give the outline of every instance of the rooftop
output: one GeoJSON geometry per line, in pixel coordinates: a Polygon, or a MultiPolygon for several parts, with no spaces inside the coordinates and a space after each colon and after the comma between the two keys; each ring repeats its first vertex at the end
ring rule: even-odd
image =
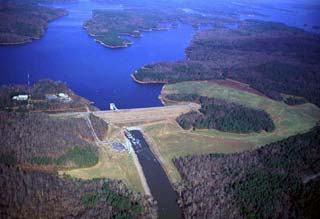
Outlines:
{"type": "Polygon", "coordinates": [[[126,148],[122,143],[116,142],[112,142],[111,144],[113,149],[117,150],[118,151],[125,151],[126,149],[126,148]]]}

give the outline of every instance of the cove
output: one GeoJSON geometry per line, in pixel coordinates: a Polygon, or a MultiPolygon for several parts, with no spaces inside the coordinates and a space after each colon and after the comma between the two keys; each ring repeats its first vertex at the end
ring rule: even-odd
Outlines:
{"type": "Polygon", "coordinates": [[[134,71],[144,65],[161,61],[173,61],[185,59],[185,50],[194,35],[198,30],[188,25],[181,24],[179,28],[162,31],[144,32],[142,38],[133,39],[133,45],[123,49],[109,49],[94,41],[83,28],[82,24],[91,17],[92,9],[114,9],[121,10],[122,6],[113,6],[86,1],[81,1],[74,3],[55,4],[54,6],[69,9],[69,15],[58,19],[50,23],[47,31],[42,38],[31,43],[14,46],[0,46],[0,84],[27,84],[27,74],[30,74],[31,82],[43,79],[59,80],[64,82],[79,95],[93,101],[95,105],[101,109],[108,109],[110,102],[114,102],[119,108],[132,108],[158,106],[162,105],[158,98],[163,85],[157,84],[141,85],[134,82],[130,76],[134,71]]]}
{"type": "Polygon", "coordinates": [[[132,139],[130,138],[131,143],[134,150],[137,155],[153,197],[157,201],[158,205],[158,213],[160,219],[178,219],[182,218],[182,213],[177,203],[177,195],[173,189],[169,181],[167,176],[159,162],[150,149],[143,136],[141,132],[137,130],[132,130],[128,132],[132,135],[132,139]]]}

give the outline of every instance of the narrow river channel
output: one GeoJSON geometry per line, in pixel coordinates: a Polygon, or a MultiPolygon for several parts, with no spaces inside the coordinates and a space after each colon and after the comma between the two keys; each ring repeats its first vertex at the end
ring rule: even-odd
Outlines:
{"type": "Polygon", "coordinates": [[[173,189],[166,174],[163,169],[159,162],[150,149],[143,136],[141,132],[137,130],[130,131],[132,137],[130,140],[132,144],[133,148],[137,155],[145,176],[153,197],[157,201],[159,210],[158,211],[160,219],[182,219],[182,213],[177,203],[177,195],[173,189]]]}

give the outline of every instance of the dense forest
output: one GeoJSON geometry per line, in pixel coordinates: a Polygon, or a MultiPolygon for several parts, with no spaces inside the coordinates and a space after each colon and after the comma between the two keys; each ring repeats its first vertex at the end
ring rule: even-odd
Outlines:
{"type": "MultiPolygon", "coordinates": [[[[0,90],[0,97],[3,109],[0,113],[0,191],[1,196],[0,207],[0,218],[108,218],[112,219],[139,218],[157,218],[157,209],[156,204],[151,197],[130,191],[123,182],[109,179],[95,179],[86,181],[65,176],[57,176],[57,169],[87,167],[97,164],[99,155],[97,145],[85,118],[61,116],[36,112],[7,112],[8,107],[18,107],[26,105],[28,101],[14,102],[12,96],[20,94],[30,94],[32,100],[28,102],[32,104],[36,102],[47,101],[51,110],[55,105],[58,109],[68,104],[55,100],[47,100],[46,94],[57,94],[61,92],[69,95],[75,103],[85,108],[89,107],[90,102],[76,95],[62,83],[44,80],[37,82],[30,88],[24,85],[8,86],[2,86],[0,90]]],[[[101,139],[105,139],[108,129],[108,123],[90,113],[89,118],[97,135],[101,139]]]]}
{"type": "Polygon", "coordinates": [[[134,75],[135,79],[139,81],[148,82],[173,83],[184,81],[196,80],[219,79],[225,79],[225,70],[215,69],[211,64],[199,61],[187,61],[189,62],[181,61],[176,62],[164,62],[152,64],[147,65],[138,70],[134,75]]]}
{"type": "Polygon", "coordinates": [[[138,8],[133,8],[122,10],[94,10],[93,12],[92,19],[88,20],[84,25],[84,27],[89,33],[93,37],[99,42],[106,46],[113,48],[126,47],[132,43],[129,39],[121,37],[127,35],[134,37],[140,37],[142,36],[141,32],[147,31],[167,29],[173,27],[178,27],[180,22],[189,24],[195,27],[199,27],[201,24],[220,25],[222,23],[235,22],[234,18],[231,14],[227,15],[224,13],[218,11],[214,14],[209,14],[206,16],[202,16],[202,14],[194,13],[187,13],[179,8],[164,6],[169,4],[168,0],[164,5],[158,2],[149,1],[143,5],[140,1],[141,6],[138,8]]]}
{"type": "MultiPolygon", "coordinates": [[[[98,162],[98,149],[94,142],[92,134],[84,118],[61,118],[50,116],[46,114],[36,113],[10,113],[2,112],[0,115],[0,149],[1,159],[13,159],[19,164],[26,164],[49,165],[75,167],[92,166],[98,162]]],[[[102,129],[106,128],[104,121],[100,121],[96,117],[94,122],[96,130],[101,130],[97,133],[104,133],[102,129]]]]}
{"type": "Polygon", "coordinates": [[[116,219],[143,218],[150,219],[157,218],[156,206],[152,198],[136,193],[129,191],[124,184],[120,181],[105,179],[96,179],[88,181],[73,179],[66,177],[59,177],[51,174],[34,171],[34,172],[25,171],[1,161],[0,166],[0,218],[75,218],[97,218],[116,219]]]}
{"type": "Polygon", "coordinates": [[[274,130],[275,126],[270,116],[266,112],[262,110],[258,110],[246,107],[239,104],[228,102],[220,99],[203,97],[197,97],[197,95],[171,95],[170,97],[176,100],[191,101],[199,100],[199,103],[202,105],[198,113],[194,111],[180,115],[177,119],[177,121],[182,128],[187,129],[193,128],[202,129],[215,129],[226,132],[243,133],[259,132],[263,130],[269,132],[274,130]]]}
{"type": "Polygon", "coordinates": [[[320,211],[318,205],[320,198],[320,126],[318,126],[304,134],[299,134],[277,142],[266,145],[257,150],[228,155],[220,154],[215,154],[195,156],[189,156],[182,158],[178,158],[174,160],[175,165],[178,169],[183,179],[181,183],[177,184],[176,189],[180,197],[179,202],[182,208],[185,218],[290,218],[320,218],[320,211]]]}
{"type": "Polygon", "coordinates": [[[18,0],[0,0],[0,45],[20,44],[22,43],[31,42],[32,40],[40,38],[44,34],[49,22],[57,18],[67,15],[69,13],[64,9],[47,7],[38,5],[39,2],[47,2],[49,1],[33,0],[20,1],[18,0]]]}
{"type": "Polygon", "coordinates": [[[138,81],[168,83],[183,81],[200,80],[208,80],[229,78],[249,84],[253,88],[270,97],[277,100],[283,100],[282,93],[303,97],[308,101],[320,106],[320,77],[318,73],[320,68],[318,60],[320,59],[320,40],[317,35],[292,27],[279,23],[268,22],[249,20],[240,22],[238,29],[218,28],[210,30],[202,31],[196,34],[192,41],[190,46],[186,49],[187,60],[171,63],[161,63],[149,64],[136,71],[134,76],[138,81]]]}

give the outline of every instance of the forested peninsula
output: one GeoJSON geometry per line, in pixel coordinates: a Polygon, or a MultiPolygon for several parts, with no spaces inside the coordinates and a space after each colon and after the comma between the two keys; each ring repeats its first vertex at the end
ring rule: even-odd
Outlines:
{"type": "Polygon", "coordinates": [[[64,9],[50,7],[39,5],[39,3],[46,3],[50,1],[34,0],[21,1],[15,0],[0,0],[0,45],[13,45],[26,43],[39,38],[44,35],[47,28],[49,22],[60,17],[68,15],[68,11],[64,9]]]}
{"type": "MultiPolygon", "coordinates": [[[[320,104],[320,78],[318,73],[320,68],[318,60],[319,60],[320,39],[317,35],[292,27],[279,23],[250,20],[240,22],[238,29],[218,28],[197,33],[190,45],[186,50],[187,60],[175,62],[165,62],[146,65],[136,71],[133,75],[136,81],[146,82],[173,83],[184,81],[226,79],[233,79],[248,84],[253,88],[266,95],[276,100],[285,100],[282,93],[305,98],[306,100],[319,106],[320,104]]],[[[301,102],[298,100],[289,99],[290,103],[301,102]]]]}

